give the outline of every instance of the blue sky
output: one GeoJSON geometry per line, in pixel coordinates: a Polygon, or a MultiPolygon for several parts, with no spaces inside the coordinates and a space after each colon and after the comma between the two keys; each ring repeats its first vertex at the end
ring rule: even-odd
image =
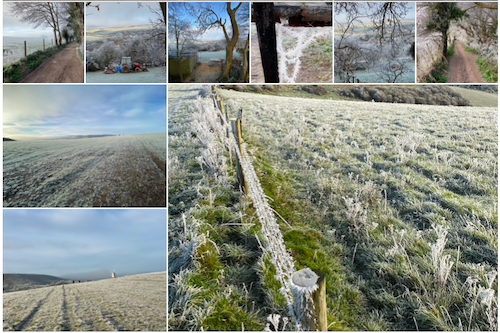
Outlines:
{"type": "Polygon", "coordinates": [[[137,86],[127,85],[111,86],[101,85],[97,86],[87,85],[5,85],[3,89],[3,136],[18,139],[72,135],[121,134],[166,133],[166,90],[165,85],[145,85],[137,86]]]}
{"type": "MultiPolygon", "coordinates": [[[[230,37],[232,32],[231,27],[231,23],[228,15],[226,9],[226,2],[190,2],[187,4],[198,10],[203,6],[209,6],[223,21],[226,20],[226,28],[230,37]]],[[[217,40],[224,39],[223,29],[219,27],[215,27],[208,30],[201,36],[200,36],[199,40],[217,40]]],[[[181,19],[185,19],[195,23],[197,19],[197,16],[193,14],[188,10],[182,11],[176,11],[176,16],[180,17],[181,19]]],[[[239,2],[232,2],[232,8],[234,9],[238,6],[239,2]]],[[[239,11],[243,10],[243,6],[248,6],[248,1],[242,5],[239,11]]],[[[169,10],[171,10],[171,3],[169,3],[169,10]]],[[[240,31],[241,34],[241,28],[240,31]]]]}
{"type": "Polygon", "coordinates": [[[115,270],[119,275],[166,271],[166,210],[162,209],[20,209],[5,209],[3,219],[3,261],[4,273],[25,273],[61,276],[78,273],[115,270]]]}

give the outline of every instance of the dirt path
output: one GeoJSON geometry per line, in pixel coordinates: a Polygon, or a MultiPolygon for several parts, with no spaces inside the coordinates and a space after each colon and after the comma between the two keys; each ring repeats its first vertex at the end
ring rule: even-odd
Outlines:
{"type": "Polygon", "coordinates": [[[20,82],[23,83],[84,83],[84,66],[82,61],[78,58],[77,53],[78,44],[72,43],[65,48],[45,61],[33,71],[24,77],[20,82]]]}
{"type": "Polygon", "coordinates": [[[455,51],[454,55],[450,58],[449,65],[449,73],[447,83],[484,83],[484,82],[476,64],[477,56],[475,56],[465,52],[460,43],[456,43],[455,47],[455,51]]]}

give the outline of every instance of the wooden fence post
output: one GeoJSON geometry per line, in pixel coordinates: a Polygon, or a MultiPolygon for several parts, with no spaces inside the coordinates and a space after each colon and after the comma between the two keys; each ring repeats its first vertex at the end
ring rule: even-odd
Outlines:
{"type": "Polygon", "coordinates": [[[24,56],[27,57],[27,41],[24,41],[24,56]]]}
{"type": "Polygon", "coordinates": [[[318,275],[308,268],[295,272],[292,276],[290,287],[293,295],[295,312],[300,321],[302,330],[307,331],[327,331],[328,326],[327,321],[326,296],[326,281],[324,277],[320,278],[318,275]]]}
{"type": "Polygon", "coordinates": [[[255,19],[263,68],[265,80],[266,83],[279,83],[278,61],[277,50],[277,45],[275,28],[274,9],[274,3],[270,2],[271,3],[253,3],[253,11],[255,15],[255,19]]]}

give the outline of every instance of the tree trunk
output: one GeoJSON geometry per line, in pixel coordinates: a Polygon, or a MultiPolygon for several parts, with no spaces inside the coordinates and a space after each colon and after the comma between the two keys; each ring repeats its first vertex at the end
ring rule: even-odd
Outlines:
{"type": "Polygon", "coordinates": [[[225,25],[222,26],[226,41],[226,62],[224,70],[221,78],[221,82],[226,82],[229,78],[232,66],[233,58],[233,53],[239,38],[239,30],[238,23],[236,19],[236,14],[242,4],[242,2],[234,9],[231,8],[231,2],[227,2],[227,12],[230,18],[232,29],[232,35],[231,40],[227,33],[225,25]]]}
{"type": "Polygon", "coordinates": [[[240,81],[243,83],[249,82],[248,77],[249,57],[249,46],[250,34],[248,34],[248,37],[243,54],[243,63],[242,76],[240,81]]]}
{"type": "Polygon", "coordinates": [[[274,3],[253,3],[256,24],[261,55],[263,69],[266,83],[279,83],[278,61],[274,14],[274,3]]]}
{"type": "Polygon", "coordinates": [[[55,27],[53,29],[55,44],[56,42],[56,46],[59,46],[57,36],[57,31],[55,27]]]}
{"type": "Polygon", "coordinates": [[[233,54],[236,43],[232,41],[231,42],[231,43],[226,46],[226,61],[223,73],[221,78],[221,82],[227,82],[229,78],[231,71],[233,59],[234,58],[233,54]]]}
{"type": "Polygon", "coordinates": [[[443,50],[442,48],[443,55],[446,59],[448,52],[447,53],[448,47],[448,30],[444,30],[442,31],[441,32],[442,36],[443,50]]]}
{"type": "Polygon", "coordinates": [[[166,2],[159,2],[163,17],[165,23],[167,22],[166,15],[166,2]]]}

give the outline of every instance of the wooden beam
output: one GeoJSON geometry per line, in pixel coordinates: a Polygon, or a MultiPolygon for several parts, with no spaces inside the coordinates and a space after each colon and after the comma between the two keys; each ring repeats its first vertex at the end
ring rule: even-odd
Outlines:
{"type": "MultiPolygon", "coordinates": [[[[296,6],[280,5],[278,6],[274,6],[274,18],[275,22],[281,22],[281,18],[287,18],[290,26],[332,26],[332,12],[333,10],[331,6],[296,6]]],[[[252,7],[252,21],[254,21],[254,11],[252,7]]],[[[252,4],[255,8],[256,3],[252,4]]]]}

